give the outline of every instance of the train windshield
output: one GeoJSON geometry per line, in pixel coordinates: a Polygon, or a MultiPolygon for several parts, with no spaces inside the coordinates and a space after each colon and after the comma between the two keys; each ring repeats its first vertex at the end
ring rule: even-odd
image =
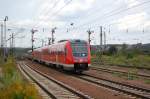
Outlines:
{"type": "Polygon", "coordinates": [[[88,52],[88,50],[87,43],[85,42],[72,42],[71,45],[73,53],[73,56],[78,57],[86,57],[88,52]]]}

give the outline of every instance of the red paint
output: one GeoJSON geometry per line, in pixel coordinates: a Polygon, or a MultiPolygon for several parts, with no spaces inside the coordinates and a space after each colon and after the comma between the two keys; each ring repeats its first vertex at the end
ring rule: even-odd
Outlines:
{"type": "Polygon", "coordinates": [[[85,63],[89,64],[91,63],[90,58],[91,58],[90,51],[90,47],[88,43],[87,45],[88,55],[85,57],[74,57],[73,54],[71,45],[70,41],[65,41],[63,42],[62,42],[51,45],[36,49],[32,52],[33,58],[36,60],[50,63],[53,62],[60,64],[74,65],[74,63],[85,63]]]}

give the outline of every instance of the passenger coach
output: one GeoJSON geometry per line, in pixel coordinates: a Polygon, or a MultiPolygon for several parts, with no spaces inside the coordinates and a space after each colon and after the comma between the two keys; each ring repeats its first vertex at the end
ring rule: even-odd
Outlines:
{"type": "Polygon", "coordinates": [[[42,63],[46,63],[46,64],[55,66],[62,69],[68,70],[72,70],[77,72],[81,72],[85,70],[88,70],[89,67],[91,62],[90,61],[90,47],[88,43],[86,41],[82,40],[65,40],[58,42],[58,43],[47,46],[41,48],[35,49],[32,53],[32,58],[37,61],[42,63]]]}

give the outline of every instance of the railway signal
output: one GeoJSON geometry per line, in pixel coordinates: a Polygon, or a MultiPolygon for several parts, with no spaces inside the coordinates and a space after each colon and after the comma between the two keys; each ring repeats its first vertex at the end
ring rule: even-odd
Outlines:
{"type": "Polygon", "coordinates": [[[7,41],[11,40],[10,41],[10,53],[13,57],[14,49],[14,34],[13,32],[11,36],[10,34],[10,37],[7,41]]]}
{"type": "Polygon", "coordinates": [[[34,33],[38,31],[39,30],[36,30],[32,29],[31,32],[31,36],[32,48],[32,53],[33,51],[34,41],[33,36],[34,38],[34,33]]]}
{"type": "MultiPolygon", "coordinates": [[[[100,27],[100,50],[101,54],[103,50],[104,51],[106,47],[106,35],[105,28],[101,26],[100,27]]],[[[109,31],[110,33],[110,28],[109,31]]]]}
{"type": "Polygon", "coordinates": [[[48,38],[48,45],[51,45],[51,38],[48,38]]]}
{"type": "Polygon", "coordinates": [[[52,32],[51,30],[52,34],[52,42],[51,42],[53,45],[55,40],[54,37],[55,30],[58,28],[54,27],[56,28],[52,28],[52,32]]]}
{"type": "MultiPolygon", "coordinates": [[[[88,32],[88,42],[90,46],[91,44],[91,34],[95,32],[93,31],[90,30],[90,29],[86,32],[88,32]]],[[[91,49],[91,46],[90,47],[91,49]]]]}
{"type": "Polygon", "coordinates": [[[106,32],[104,30],[104,51],[106,48],[106,32]]]}
{"type": "Polygon", "coordinates": [[[73,23],[69,24],[72,26],[75,24],[73,23]]]}
{"type": "Polygon", "coordinates": [[[103,40],[103,29],[101,25],[100,28],[100,53],[102,51],[102,47],[103,43],[102,44],[103,40]]]}

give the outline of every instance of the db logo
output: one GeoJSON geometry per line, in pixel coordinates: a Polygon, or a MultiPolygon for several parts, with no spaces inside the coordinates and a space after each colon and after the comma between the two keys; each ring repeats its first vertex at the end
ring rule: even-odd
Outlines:
{"type": "Polygon", "coordinates": [[[81,60],[80,58],[79,62],[83,62],[82,58],[81,60]]]}

